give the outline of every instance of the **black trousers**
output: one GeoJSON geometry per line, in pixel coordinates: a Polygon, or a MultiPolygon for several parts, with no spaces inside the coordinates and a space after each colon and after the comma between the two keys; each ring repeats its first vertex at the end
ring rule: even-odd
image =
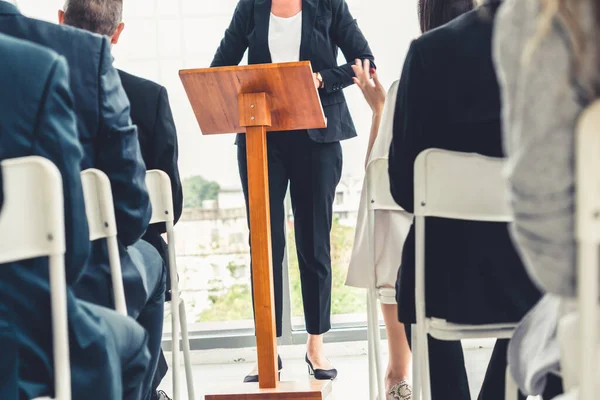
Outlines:
{"type": "MultiPolygon", "coordinates": [[[[432,400],[450,399],[455,400],[471,400],[462,346],[460,341],[442,341],[428,337],[431,387],[431,394],[432,400]]],[[[505,377],[507,365],[507,353],[509,340],[497,340],[489,363],[481,390],[478,397],[479,400],[505,400],[505,377]]],[[[561,379],[555,376],[550,376],[543,394],[543,400],[550,400],[563,393],[562,383],[561,379]]],[[[405,328],[408,340],[411,346],[411,325],[405,323],[405,328]]],[[[519,400],[526,400],[525,396],[519,394],[519,400]]]]}
{"type": "MultiPolygon", "coordinates": [[[[330,247],[330,235],[333,213],[332,209],[336,188],[341,178],[342,164],[342,152],[340,143],[317,143],[311,140],[306,131],[291,131],[289,132],[270,132],[267,137],[273,270],[277,336],[282,336],[282,265],[286,244],[284,203],[289,183],[294,220],[296,246],[300,272],[306,329],[309,334],[323,334],[330,329],[330,318],[332,281],[330,247]]],[[[246,148],[244,139],[238,140],[238,166],[248,211],[248,186],[246,148]]]]}

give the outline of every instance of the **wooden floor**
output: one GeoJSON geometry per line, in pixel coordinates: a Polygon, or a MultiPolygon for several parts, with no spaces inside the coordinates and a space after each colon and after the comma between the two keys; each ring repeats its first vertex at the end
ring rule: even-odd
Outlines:
{"type": "MultiPolygon", "coordinates": [[[[333,383],[333,391],[328,400],[345,400],[349,399],[368,400],[368,367],[366,355],[338,356],[333,355],[329,358],[339,371],[339,376],[333,383]]],[[[252,363],[202,364],[202,352],[194,352],[193,358],[196,363],[193,367],[197,400],[204,400],[204,395],[224,386],[236,386],[251,369],[252,363]]],[[[474,346],[464,343],[469,382],[473,398],[477,398],[477,394],[482,382],[491,352],[491,342],[478,343],[474,346]]],[[[307,368],[303,360],[303,354],[301,348],[291,350],[282,351],[284,366],[282,373],[282,381],[304,381],[308,380],[307,368]]],[[[168,393],[172,393],[171,384],[171,375],[167,374],[161,385],[161,389],[168,393]]],[[[188,400],[185,381],[181,380],[182,399],[188,400]]],[[[237,350],[222,350],[233,353],[237,350]]],[[[384,341],[383,348],[388,345],[384,341]]],[[[382,359],[387,360],[387,355],[382,359]]],[[[184,367],[180,371],[184,373],[184,367]]]]}

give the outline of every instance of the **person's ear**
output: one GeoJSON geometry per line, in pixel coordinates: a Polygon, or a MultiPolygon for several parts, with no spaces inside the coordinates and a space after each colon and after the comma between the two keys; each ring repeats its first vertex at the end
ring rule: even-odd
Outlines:
{"type": "Polygon", "coordinates": [[[112,35],[111,40],[111,44],[115,45],[118,43],[120,36],[122,32],[125,27],[125,25],[122,21],[117,27],[114,34],[112,35]]]}
{"type": "Polygon", "coordinates": [[[58,21],[60,25],[64,25],[64,20],[65,14],[63,10],[58,10],[58,21]]]}

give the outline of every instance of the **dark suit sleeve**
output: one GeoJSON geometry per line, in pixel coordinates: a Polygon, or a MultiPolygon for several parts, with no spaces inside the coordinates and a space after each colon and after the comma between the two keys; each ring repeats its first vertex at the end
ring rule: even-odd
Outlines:
{"type": "Polygon", "coordinates": [[[97,156],[97,166],[109,176],[114,199],[118,233],[118,238],[123,245],[128,246],[139,240],[147,229],[151,214],[149,198],[145,182],[145,176],[146,168],[142,157],[138,139],[137,127],[132,124],[130,117],[130,104],[122,85],[116,69],[112,66],[112,58],[110,53],[108,40],[104,38],[103,43],[100,71],[100,127],[99,144],[97,156]]]}
{"type": "Polygon", "coordinates": [[[319,71],[323,79],[325,90],[330,93],[340,90],[353,84],[354,73],[351,66],[357,59],[365,60],[369,59],[375,68],[374,57],[366,39],[352,15],[345,0],[333,0],[333,8],[332,37],[335,43],[342,51],[348,63],[335,68],[319,71]]]}
{"type": "Polygon", "coordinates": [[[67,284],[75,283],[83,271],[89,252],[89,234],[82,188],[80,171],[83,154],[78,140],[75,116],[73,110],[73,103],[69,87],[68,68],[65,60],[61,57],[56,60],[47,81],[46,88],[40,109],[38,122],[36,125],[34,154],[38,154],[47,158],[55,164],[62,174],[65,216],[66,250],[65,259],[67,284]]]}
{"type": "Polygon", "coordinates": [[[152,165],[147,166],[150,169],[158,169],[167,173],[171,181],[173,200],[175,222],[177,222],[181,216],[183,205],[183,199],[182,186],[178,166],[178,145],[176,129],[166,89],[161,87],[158,99],[158,103],[156,113],[156,125],[154,131],[152,165]]]}
{"type": "Polygon", "coordinates": [[[211,63],[211,67],[232,66],[238,65],[241,61],[249,45],[247,35],[248,25],[250,17],[252,1],[241,0],[238,4],[234,12],[234,14],[229,26],[226,31],[222,40],[211,63]]]}
{"type": "Polygon", "coordinates": [[[393,136],[389,153],[389,175],[391,192],[396,202],[408,212],[414,212],[414,163],[419,153],[429,147],[427,136],[427,129],[425,125],[428,117],[428,110],[432,107],[426,107],[426,80],[424,66],[417,47],[413,41],[407,55],[399,85],[394,118],[393,136]]]}

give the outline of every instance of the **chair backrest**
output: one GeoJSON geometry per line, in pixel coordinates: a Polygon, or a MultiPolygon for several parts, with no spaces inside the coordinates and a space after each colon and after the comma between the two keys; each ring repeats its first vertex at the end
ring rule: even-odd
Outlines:
{"type": "Polygon", "coordinates": [[[174,216],[172,194],[171,184],[169,176],[163,171],[159,170],[149,170],[146,174],[146,184],[149,194],[150,200],[152,207],[152,216],[149,224],[172,222],[174,220],[174,216]]]}
{"type": "Polygon", "coordinates": [[[54,398],[58,400],[71,400],[71,381],[68,332],[66,288],[64,254],[66,249],[65,242],[63,185],[60,172],[54,164],[48,160],[37,156],[20,158],[2,161],[4,203],[0,212],[0,264],[47,256],[49,260],[49,278],[51,301],[54,378],[54,398]]]}
{"type": "MultiPolygon", "coordinates": [[[[178,285],[179,278],[177,272],[175,248],[173,200],[172,195],[171,182],[169,177],[164,171],[156,170],[150,170],[146,172],[146,183],[152,207],[152,216],[149,224],[164,223],[166,228],[168,253],[168,267],[171,283],[171,289],[172,337],[177,339],[172,341],[172,358],[173,374],[175,378],[179,376],[178,372],[179,364],[179,338],[180,322],[179,311],[180,301],[178,285]]],[[[179,388],[179,380],[175,379],[173,389],[173,398],[178,398],[179,388]]]]}
{"type": "Polygon", "coordinates": [[[368,205],[369,209],[378,210],[403,211],[403,208],[396,203],[391,194],[388,170],[388,158],[382,158],[371,161],[368,166],[366,174],[366,185],[368,196],[368,205]]]}
{"type": "Polygon", "coordinates": [[[425,262],[426,255],[425,244],[425,217],[438,217],[463,220],[495,222],[508,222],[512,220],[506,190],[507,185],[502,173],[504,163],[502,159],[487,157],[477,154],[456,152],[438,149],[428,149],[419,154],[415,162],[414,177],[415,250],[415,296],[417,325],[422,327],[426,318],[425,262]]]}
{"type": "Polygon", "coordinates": [[[597,377],[599,364],[598,355],[598,349],[600,345],[600,329],[597,322],[600,315],[598,300],[600,296],[600,257],[599,253],[600,237],[600,176],[598,172],[600,167],[600,101],[596,101],[583,112],[577,125],[576,164],[576,237],[578,244],[578,274],[577,285],[580,328],[578,341],[580,360],[579,364],[580,390],[580,400],[590,400],[597,397],[597,377]]]}
{"type": "Polygon", "coordinates": [[[92,241],[117,235],[117,231],[113,199],[110,181],[106,174],[99,170],[95,169],[87,169],[81,173],[82,182],[86,211],[90,234],[90,240],[92,241]]]}
{"type": "Polygon", "coordinates": [[[65,251],[65,236],[62,179],[59,171],[53,163],[41,157],[33,156],[2,161],[4,204],[0,212],[0,264],[39,257],[55,255],[63,255],[65,251]]]}
{"type": "Polygon", "coordinates": [[[115,309],[123,315],[127,316],[127,310],[119,251],[117,239],[117,227],[111,185],[108,176],[102,171],[95,169],[88,169],[81,173],[83,191],[90,236],[90,241],[102,239],[106,239],[109,262],[113,287],[113,295],[115,303],[115,309]]]}
{"type": "Polygon", "coordinates": [[[496,222],[510,222],[512,218],[507,195],[507,184],[503,175],[504,159],[488,157],[473,153],[463,153],[437,149],[428,149],[419,154],[415,162],[414,179],[414,210],[416,216],[431,217],[439,217],[466,220],[496,222]]]}

